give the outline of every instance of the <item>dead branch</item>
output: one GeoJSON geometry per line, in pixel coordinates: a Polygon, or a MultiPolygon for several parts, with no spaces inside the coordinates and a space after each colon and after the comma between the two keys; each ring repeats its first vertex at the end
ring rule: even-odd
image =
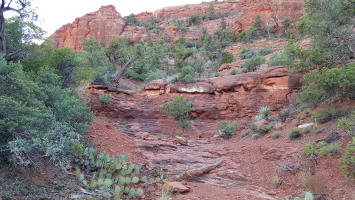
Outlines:
{"type": "Polygon", "coordinates": [[[170,181],[179,181],[183,180],[188,179],[195,176],[199,176],[203,174],[205,174],[211,171],[219,166],[222,162],[222,160],[220,160],[215,163],[210,165],[209,165],[194,169],[186,171],[182,173],[171,178],[170,181]]]}

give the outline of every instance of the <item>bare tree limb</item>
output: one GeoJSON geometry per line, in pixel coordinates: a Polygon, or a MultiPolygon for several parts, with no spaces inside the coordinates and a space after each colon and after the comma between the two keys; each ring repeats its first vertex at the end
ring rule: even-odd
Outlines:
{"type": "Polygon", "coordinates": [[[11,7],[10,6],[13,0],[10,0],[10,1],[7,6],[7,7],[11,7]]]}

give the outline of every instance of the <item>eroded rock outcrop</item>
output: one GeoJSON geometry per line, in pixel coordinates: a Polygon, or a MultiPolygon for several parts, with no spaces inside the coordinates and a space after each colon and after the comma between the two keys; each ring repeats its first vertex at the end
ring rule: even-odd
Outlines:
{"type": "MultiPolygon", "coordinates": [[[[149,35],[143,26],[127,26],[125,21],[113,6],[103,6],[97,11],[76,19],[72,24],[68,24],[63,26],[54,33],[50,38],[53,42],[55,48],[68,47],[77,50],[82,50],[82,39],[93,35],[101,42],[107,42],[113,39],[126,36],[130,38],[133,42],[137,42],[141,40],[147,40],[149,35]]],[[[215,12],[228,13],[231,15],[226,17],[227,27],[238,32],[250,27],[258,14],[267,26],[273,26],[276,30],[279,29],[281,21],[286,18],[290,18],[296,20],[304,14],[304,0],[260,0],[256,1],[252,0],[241,0],[239,1],[232,1],[214,2],[214,6],[215,12]]],[[[168,34],[172,41],[180,37],[180,34],[175,26],[173,25],[172,20],[182,20],[186,19],[192,15],[202,15],[208,12],[210,4],[208,1],[200,4],[170,7],[162,9],[152,13],[146,12],[138,14],[136,17],[139,21],[147,21],[153,16],[160,20],[159,26],[162,27],[162,32],[168,34]]],[[[193,41],[200,39],[202,28],[206,28],[211,34],[220,26],[221,18],[216,20],[204,21],[199,25],[195,25],[188,28],[184,35],[186,40],[193,41]]],[[[159,37],[157,34],[152,32],[150,34],[153,40],[159,37]]]]}
{"type": "Polygon", "coordinates": [[[147,84],[143,92],[128,95],[121,93],[109,92],[113,100],[109,105],[101,105],[98,101],[98,96],[109,91],[98,88],[94,86],[88,89],[89,95],[91,99],[90,106],[95,110],[98,115],[102,114],[112,118],[133,119],[164,119],[166,116],[160,112],[161,108],[161,103],[172,101],[175,96],[182,95],[193,104],[192,118],[209,119],[216,119],[221,120],[226,119],[249,118],[255,115],[261,106],[267,106],[276,111],[288,104],[291,94],[300,87],[300,83],[301,75],[296,75],[290,76],[285,68],[281,67],[274,67],[262,72],[256,72],[206,79],[202,79],[193,84],[183,84],[177,83],[169,84],[162,80],[156,80],[147,84]]]}

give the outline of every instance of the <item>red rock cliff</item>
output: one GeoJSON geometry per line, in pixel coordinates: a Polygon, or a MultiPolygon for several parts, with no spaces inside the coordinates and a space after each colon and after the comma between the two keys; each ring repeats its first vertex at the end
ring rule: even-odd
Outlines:
{"type": "MultiPolygon", "coordinates": [[[[77,50],[82,50],[82,39],[94,35],[100,42],[107,42],[115,38],[126,36],[132,39],[133,42],[147,39],[148,35],[144,27],[131,26],[127,26],[124,20],[113,6],[103,6],[97,11],[76,19],[72,24],[68,24],[63,26],[54,33],[50,38],[53,42],[55,48],[68,47],[77,50]]],[[[215,11],[223,13],[229,12],[231,14],[226,20],[228,28],[232,29],[238,32],[244,30],[252,25],[257,15],[260,15],[262,20],[270,26],[274,26],[277,29],[282,20],[289,17],[296,20],[304,14],[304,0],[240,0],[238,1],[214,2],[215,11]]],[[[180,36],[175,27],[170,23],[172,19],[178,20],[185,19],[192,15],[202,15],[208,11],[210,5],[209,1],[199,4],[171,7],[165,8],[152,13],[147,12],[141,13],[136,16],[138,20],[143,21],[149,20],[153,15],[161,21],[159,25],[163,28],[163,32],[168,34],[172,40],[176,39],[180,36]]],[[[202,24],[189,27],[185,35],[186,40],[192,40],[200,38],[201,28],[206,28],[211,33],[219,27],[221,19],[205,21],[202,24]]],[[[157,37],[155,33],[151,33],[153,40],[157,37]]]]}

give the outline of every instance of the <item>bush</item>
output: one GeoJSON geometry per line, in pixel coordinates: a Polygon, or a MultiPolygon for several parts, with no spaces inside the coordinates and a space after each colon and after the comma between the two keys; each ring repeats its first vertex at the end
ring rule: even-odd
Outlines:
{"type": "Polygon", "coordinates": [[[274,124],[274,128],[277,130],[282,130],[283,128],[283,126],[281,122],[277,122],[274,124]]]}
{"type": "Polygon", "coordinates": [[[347,145],[344,153],[340,161],[341,165],[340,168],[344,176],[350,180],[350,181],[355,182],[355,137],[352,137],[352,141],[350,141],[347,145]]]}
{"type": "Polygon", "coordinates": [[[263,47],[265,48],[260,49],[257,54],[260,56],[265,56],[270,54],[274,51],[273,50],[267,47],[263,47]]]}
{"type": "Polygon", "coordinates": [[[314,164],[318,164],[317,161],[321,153],[320,154],[320,149],[327,145],[326,143],[322,141],[323,142],[318,142],[311,144],[306,144],[304,149],[303,149],[301,153],[303,157],[314,162],[316,163],[314,164]]]}
{"type": "Polygon", "coordinates": [[[287,135],[287,137],[289,140],[293,140],[301,137],[302,135],[301,131],[299,130],[301,129],[296,128],[292,129],[287,135]]]}
{"type": "Polygon", "coordinates": [[[269,66],[275,66],[284,65],[285,61],[286,63],[287,57],[284,53],[280,52],[277,52],[273,54],[272,55],[269,60],[268,63],[269,66]]]}
{"type": "Polygon", "coordinates": [[[228,52],[224,52],[223,55],[222,59],[221,60],[220,65],[222,65],[226,63],[232,63],[234,60],[234,58],[232,54],[228,52]]]}
{"type": "Polygon", "coordinates": [[[109,104],[112,100],[111,96],[108,94],[103,94],[99,96],[99,100],[101,104],[105,105],[109,104]]]}
{"type": "Polygon", "coordinates": [[[254,140],[256,140],[261,136],[258,134],[252,134],[251,138],[254,140]]]}
{"type": "Polygon", "coordinates": [[[184,132],[189,125],[188,118],[189,120],[189,114],[192,108],[192,104],[186,101],[183,97],[184,96],[176,96],[172,102],[168,104],[163,104],[162,107],[162,112],[165,113],[169,114],[170,116],[174,117],[174,119],[178,121],[178,123],[183,130],[184,132]]]}
{"type": "Polygon", "coordinates": [[[282,180],[277,176],[273,176],[275,177],[272,177],[271,181],[274,187],[277,188],[282,184],[282,180]]]}
{"type": "Polygon", "coordinates": [[[197,25],[201,24],[202,20],[201,16],[195,15],[193,15],[189,17],[187,21],[188,26],[197,25]]]}
{"type": "Polygon", "coordinates": [[[2,91],[0,95],[0,131],[1,133],[0,146],[7,150],[5,156],[11,156],[13,161],[17,164],[22,165],[33,164],[33,157],[46,157],[56,164],[67,164],[71,159],[71,145],[80,143],[80,139],[88,130],[88,124],[91,120],[93,115],[88,107],[78,99],[73,90],[61,88],[62,84],[60,77],[47,68],[42,68],[38,71],[27,74],[22,71],[22,66],[18,64],[8,63],[1,59],[0,62],[0,90],[2,91]]]}
{"type": "Polygon", "coordinates": [[[246,69],[247,72],[251,72],[256,71],[257,67],[260,66],[260,65],[265,63],[265,58],[261,56],[255,56],[250,59],[244,62],[242,65],[243,68],[246,69]]]}
{"type": "Polygon", "coordinates": [[[336,117],[336,113],[335,110],[329,107],[324,107],[326,108],[322,108],[315,110],[311,113],[312,119],[313,119],[317,122],[321,123],[325,123],[331,120],[335,117],[336,117]]]}
{"type": "Polygon", "coordinates": [[[335,143],[331,143],[326,145],[321,148],[320,149],[320,155],[325,156],[331,156],[341,153],[341,150],[339,145],[335,143]]]}
{"type": "Polygon", "coordinates": [[[320,102],[325,100],[336,94],[339,96],[354,98],[355,96],[355,76],[351,75],[355,73],[355,63],[348,63],[345,67],[341,68],[324,68],[319,72],[316,70],[314,70],[305,74],[302,81],[304,89],[300,94],[300,100],[305,103],[311,103],[315,105],[320,102]]]}
{"type": "Polygon", "coordinates": [[[355,135],[355,131],[353,127],[355,127],[355,111],[352,111],[349,117],[340,119],[338,121],[338,126],[337,124],[338,129],[340,129],[346,132],[350,135],[354,137],[355,135]]]}
{"type": "Polygon", "coordinates": [[[248,59],[252,57],[257,55],[257,54],[253,48],[243,48],[239,55],[241,59],[248,59]]]}
{"type": "Polygon", "coordinates": [[[191,66],[187,65],[189,66],[184,66],[181,71],[179,75],[178,80],[183,82],[184,83],[191,83],[195,82],[195,74],[194,70],[191,66]]]}
{"type": "Polygon", "coordinates": [[[280,132],[274,132],[273,134],[272,132],[272,137],[276,139],[280,137],[280,132]]]}
{"type": "Polygon", "coordinates": [[[219,122],[217,126],[218,130],[217,134],[225,138],[225,139],[229,139],[232,135],[234,135],[236,130],[238,126],[238,124],[236,123],[232,124],[228,124],[228,122],[226,121],[221,121],[223,122],[219,122]]]}
{"type": "Polygon", "coordinates": [[[232,69],[230,72],[230,75],[235,75],[239,72],[235,69],[232,69]]]}

